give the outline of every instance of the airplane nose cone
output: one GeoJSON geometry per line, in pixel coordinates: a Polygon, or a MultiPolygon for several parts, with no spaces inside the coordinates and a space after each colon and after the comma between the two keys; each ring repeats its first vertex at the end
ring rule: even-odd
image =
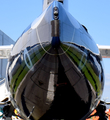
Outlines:
{"type": "Polygon", "coordinates": [[[52,43],[51,43],[53,48],[58,48],[60,45],[60,41],[59,37],[53,37],[52,39],[52,43]]]}

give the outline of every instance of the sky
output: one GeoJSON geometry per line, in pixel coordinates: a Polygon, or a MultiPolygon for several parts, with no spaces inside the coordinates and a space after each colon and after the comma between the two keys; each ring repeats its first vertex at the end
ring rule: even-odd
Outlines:
{"type": "MultiPolygon", "coordinates": [[[[110,0],[68,0],[68,11],[72,14],[74,18],[82,24],[85,25],[88,30],[88,31],[96,43],[96,44],[103,45],[110,45],[110,0]]],[[[5,33],[11,38],[15,41],[16,41],[21,34],[24,30],[24,29],[28,27],[28,25],[36,19],[42,12],[42,0],[0,0],[0,30],[1,30],[5,33]]],[[[108,98],[107,101],[110,101],[110,58],[105,58],[107,59],[103,59],[105,74],[105,86],[102,98],[102,100],[108,98]]]]}

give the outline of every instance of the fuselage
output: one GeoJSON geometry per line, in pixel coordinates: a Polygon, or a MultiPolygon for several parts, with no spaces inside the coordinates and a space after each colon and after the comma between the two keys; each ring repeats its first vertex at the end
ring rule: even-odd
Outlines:
{"type": "Polygon", "coordinates": [[[33,22],[29,26],[22,34],[18,39],[12,50],[9,60],[7,68],[7,83],[9,84],[8,88],[11,94],[11,101],[15,108],[20,112],[21,116],[26,119],[37,120],[50,120],[61,119],[68,120],[73,119],[77,120],[84,119],[95,109],[99,102],[102,94],[104,82],[104,75],[101,56],[97,46],[89,34],[86,28],[78,22],[74,18],[64,7],[62,3],[57,1],[52,1],[39,17],[33,22]]]}

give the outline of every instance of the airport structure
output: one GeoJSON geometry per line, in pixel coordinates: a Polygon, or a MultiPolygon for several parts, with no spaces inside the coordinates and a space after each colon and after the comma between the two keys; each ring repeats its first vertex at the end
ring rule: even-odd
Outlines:
{"type": "MultiPolygon", "coordinates": [[[[0,46],[7,45],[15,44],[14,43],[14,41],[8,36],[3,32],[0,30],[0,46]]],[[[6,72],[7,60],[8,59],[0,59],[0,80],[4,79],[6,75],[5,76],[6,72]]]]}

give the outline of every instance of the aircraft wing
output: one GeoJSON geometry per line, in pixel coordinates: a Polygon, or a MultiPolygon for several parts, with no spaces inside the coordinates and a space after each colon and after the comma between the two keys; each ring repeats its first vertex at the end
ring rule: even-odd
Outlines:
{"type": "MultiPolygon", "coordinates": [[[[8,45],[4,46],[0,46],[0,59],[7,59],[8,58],[10,53],[13,46],[14,45],[8,45]]],[[[110,46],[98,45],[97,45],[103,58],[110,58],[110,46]]]]}
{"type": "Polygon", "coordinates": [[[7,59],[9,57],[11,50],[13,46],[14,45],[2,45],[4,46],[0,46],[0,59],[7,59]]]}
{"type": "Polygon", "coordinates": [[[101,45],[97,45],[103,58],[110,58],[110,46],[101,45]]]}

